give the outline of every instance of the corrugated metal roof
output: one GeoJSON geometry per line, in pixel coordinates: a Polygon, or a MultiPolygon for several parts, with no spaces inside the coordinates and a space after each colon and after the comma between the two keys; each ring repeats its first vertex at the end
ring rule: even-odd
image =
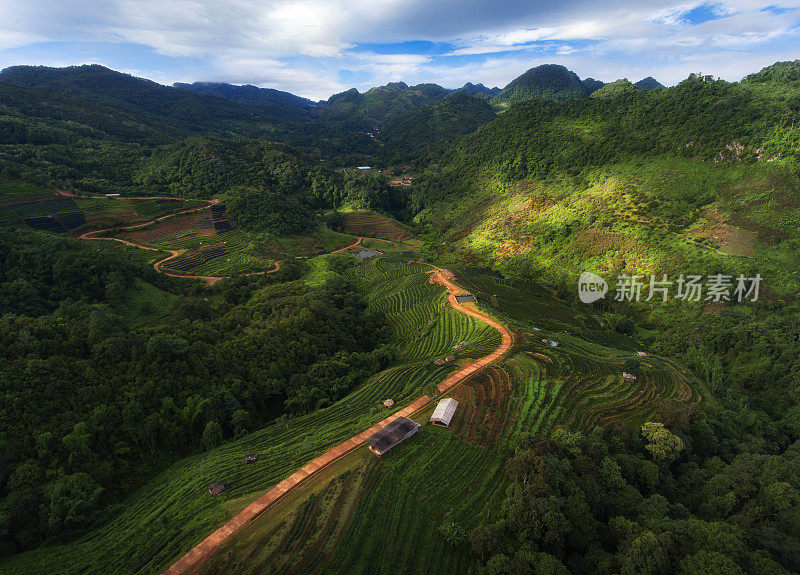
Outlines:
{"type": "Polygon", "coordinates": [[[406,417],[398,417],[391,422],[385,427],[369,437],[366,441],[372,448],[380,452],[384,451],[403,439],[411,431],[419,427],[418,423],[406,417]]]}
{"type": "Polygon", "coordinates": [[[458,405],[458,402],[452,398],[445,398],[440,401],[435,410],[431,418],[431,422],[446,426],[450,426],[449,425],[458,405]]]}

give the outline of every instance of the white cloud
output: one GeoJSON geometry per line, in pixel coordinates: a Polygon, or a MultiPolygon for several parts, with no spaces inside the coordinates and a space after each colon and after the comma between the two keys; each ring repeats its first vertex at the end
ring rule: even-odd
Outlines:
{"type": "MultiPolygon", "coordinates": [[[[685,76],[700,58],[710,72],[738,69],[738,62],[761,62],[766,58],[797,58],[797,26],[800,16],[796,0],[723,0],[707,3],[721,18],[691,26],[684,15],[704,2],[697,0],[562,0],[556,3],[507,0],[501,5],[489,0],[265,0],[108,0],[100,9],[94,0],[3,0],[0,50],[42,42],[112,42],[144,45],[167,57],[200,61],[204,68],[193,78],[269,85],[319,99],[346,88],[338,77],[341,69],[359,73],[359,88],[400,79],[410,82],[435,81],[454,88],[468,81],[502,85],[535,64],[554,61],[574,68],[576,72],[611,79],[623,76],[635,78],[638,70],[657,77],[685,76]],[[445,57],[421,54],[381,54],[381,49],[355,49],[358,45],[402,42],[408,40],[444,41],[454,47],[445,57]],[[782,14],[763,10],[769,6],[790,11],[782,14]]],[[[190,76],[191,68],[180,73],[190,76]]]]}

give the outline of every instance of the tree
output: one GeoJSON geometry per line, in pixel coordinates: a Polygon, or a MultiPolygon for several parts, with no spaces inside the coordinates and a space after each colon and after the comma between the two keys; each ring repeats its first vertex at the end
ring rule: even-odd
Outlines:
{"type": "Polygon", "coordinates": [[[95,516],[99,506],[101,496],[104,490],[86,473],[78,473],[66,476],[49,486],[49,502],[47,518],[48,527],[54,534],[68,529],[84,527],[90,524],[95,516]]]}
{"type": "Polygon", "coordinates": [[[684,443],[679,437],[671,433],[663,424],[654,422],[646,422],[642,427],[642,435],[648,440],[648,444],[644,447],[652,454],[654,460],[659,462],[671,463],[677,459],[684,448],[684,443]]]}
{"type": "Polygon", "coordinates": [[[223,431],[220,425],[215,421],[209,421],[204,430],[202,439],[205,450],[210,450],[220,445],[223,440],[223,431]]]}
{"type": "Polygon", "coordinates": [[[731,557],[718,552],[701,550],[697,553],[685,557],[681,562],[681,571],[687,575],[743,575],[744,572],[731,557]]]}
{"type": "Polygon", "coordinates": [[[442,523],[439,527],[440,532],[447,543],[452,546],[458,546],[464,543],[467,539],[466,531],[461,524],[452,521],[442,523]]]}
{"type": "Polygon", "coordinates": [[[633,540],[623,559],[621,573],[623,575],[665,575],[670,572],[670,566],[667,554],[657,536],[651,532],[647,532],[633,540]]]}
{"type": "Polygon", "coordinates": [[[470,543],[473,550],[480,556],[482,560],[489,556],[497,549],[498,543],[497,533],[493,527],[485,525],[478,525],[470,534],[470,543]]]}

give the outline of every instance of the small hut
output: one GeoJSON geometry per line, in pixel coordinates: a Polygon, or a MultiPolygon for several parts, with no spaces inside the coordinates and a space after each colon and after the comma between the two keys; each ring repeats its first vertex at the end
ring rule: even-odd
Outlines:
{"type": "Polygon", "coordinates": [[[623,372],[622,375],[624,381],[632,382],[637,380],[637,376],[633,374],[625,372],[623,372]]]}
{"type": "Polygon", "coordinates": [[[382,429],[369,437],[366,441],[370,450],[378,456],[382,455],[399,443],[415,434],[418,430],[420,426],[417,422],[405,417],[397,417],[382,429]]]}
{"type": "Polygon", "coordinates": [[[259,457],[259,453],[254,453],[246,455],[245,460],[245,464],[249,464],[253,463],[257,461],[259,457]]]}
{"type": "Polygon", "coordinates": [[[646,352],[642,351],[637,351],[637,356],[642,357],[646,357],[648,354],[646,352]]]}
{"type": "Polygon", "coordinates": [[[218,495],[224,491],[224,484],[221,482],[212,483],[208,488],[210,495],[214,496],[218,495]]]}
{"type": "Polygon", "coordinates": [[[471,294],[461,294],[455,296],[457,303],[477,303],[477,299],[475,295],[471,294]]]}
{"type": "Polygon", "coordinates": [[[439,402],[430,420],[432,424],[438,425],[444,427],[448,427],[457,408],[458,402],[452,398],[445,398],[439,402]]]}
{"type": "Polygon", "coordinates": [[[387,399],[383,401],[383,406],[386,408],[392,408],[394,405],[394,401],[391,399],[387,399]]]}
{"type": "Polygon", "coordinates": [[[433,361],[434,365],[439,366],[441,366],[445,364],[446,362],[446,360],[442,358],[439,358],[433,361]]]}
{"type": "Polygon", "coordinates": [[[445,362],[447,363],[451,363],[456,360],[454,355],[450,355],[445,358],[445,362]]]}

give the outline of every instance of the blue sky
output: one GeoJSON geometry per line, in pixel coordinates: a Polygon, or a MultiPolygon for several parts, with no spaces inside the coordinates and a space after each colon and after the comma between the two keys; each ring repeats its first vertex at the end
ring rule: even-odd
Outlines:
{"type": "Polygon", "coordinates": [[[529,68],[544,63],[560,63],[585,76],[608,81],[624,77],[634,81],[651,74],[664,84],[674,84],[694,72],[735,80],[776,61],[800,59],[800,7],[797,1],[728,0],[716,2],[656,0],[560,0],[555,2],[536,0],[181,0],[70,0],[3,0],[0,22],[0,68],[18,64],[66,65],[96,63],[168,84],[177,81],[222,81],[272,87],[319,100],[351,87],[362,90],[392,81],[435,82],[454,89],[468,81],[501,87],[529,68]]]}

